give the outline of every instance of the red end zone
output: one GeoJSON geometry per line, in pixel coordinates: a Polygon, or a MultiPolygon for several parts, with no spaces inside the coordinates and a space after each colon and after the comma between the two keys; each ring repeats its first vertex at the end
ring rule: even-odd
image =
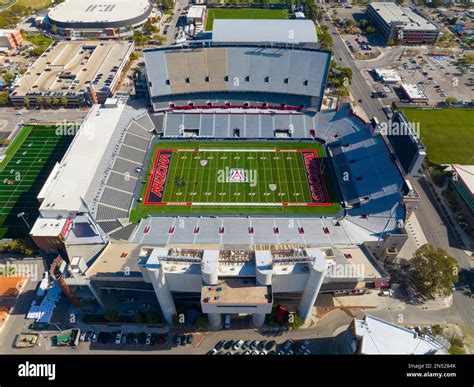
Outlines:
{"type": "MultiPolygon", "coordinates": [[[[310,191],[312,202],[306,204],[309,206],[330,206],[331,204],[325,180],[324,174],[321,170],[320,160],[316,150],[298,150],[302,155],[307,179],[310,191]]],[[[283,205],[291,205],[291,203],[283,203],[283,205]]]]}
{"type": "Polygon", "coordinates": [[[165,190],[168,174],[169,168],[171,164],[172,155],[176,151],[173,149],[159,149],[156,155],[155,161],[153,166],[153,170],[148,184],[148,188],[145,199],[144,204],[151,205],[167,205],[168,203],[163,201],[163,197],[165,190]]]}

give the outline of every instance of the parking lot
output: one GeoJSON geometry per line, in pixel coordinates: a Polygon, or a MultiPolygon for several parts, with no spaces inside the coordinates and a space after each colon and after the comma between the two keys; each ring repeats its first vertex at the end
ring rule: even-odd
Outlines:
{"type": "MultiPolygon", "coordinates": [[[[416,84],[426,95],[430,103],[437,103],[446,101],[447,98],[454,98],[459,101],[465,101],[470,102],[474,97],[474,69],[469,70],[469,68],[460,66],[457,63],[458,58],[453,55],[443,55],[435,56],[418,52],[416,52],[411,56],[405,55],[400,64],[393,65],[389,69],[396,70],[401,78],[401,83],[416,84]]],[[[392,84],[382,84],[376,80],[372,70],[364,70],[365,76],[374,86],[374,91],[384,91],[386,95],[383,98],[387,105],[395,101],[409,102],[407,98],[400,90],[400,83],[392,84]]]]}
{"type": "Polygon", "coordinates": [[[289,339],[279,345],[275,340],[268,341],[266,340],[245,340],[247,341],[240,340],[236,341],[232,340],[221,340],[211,349],[207,353],[207,355],[311,355],[311,340],[307,339],[299,341],[289,339]]]}

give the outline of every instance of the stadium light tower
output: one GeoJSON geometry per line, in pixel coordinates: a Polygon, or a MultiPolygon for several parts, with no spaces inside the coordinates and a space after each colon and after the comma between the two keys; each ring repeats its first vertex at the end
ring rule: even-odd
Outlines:
{"type": "Polygon", "coordinates": [[[29,229],[31,229],[30,225],[28,223],[25,218],[25,214],[26,216],[25,212],[20,212],[22,213],[18,213],[17,216],[17,217],[22,219],[29,229]]]}

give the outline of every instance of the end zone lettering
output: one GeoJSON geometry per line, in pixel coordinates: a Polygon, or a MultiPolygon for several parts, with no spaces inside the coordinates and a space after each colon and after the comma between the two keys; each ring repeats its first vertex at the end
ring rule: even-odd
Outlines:
{"type": "Polygon", "coordinates": [[[147,195],[145,203],[147,204],[160,203],[163,201],[163,195],[165,190],[167,178],[173,152],[172,150],[159,150],[156,157],[152,175],[149,185],[149,191],[147,195]]]}
{"type": "Polygon", "coordinates": [[[314,151],[303,151],[302,155],[304,162],[305,170],[310,190],[312,202],[320,204],[328,204],[328,197],[326,194],[324,187],[324,183],[322,180],[322,175],[319,166],[317,155],[314,151]]]}

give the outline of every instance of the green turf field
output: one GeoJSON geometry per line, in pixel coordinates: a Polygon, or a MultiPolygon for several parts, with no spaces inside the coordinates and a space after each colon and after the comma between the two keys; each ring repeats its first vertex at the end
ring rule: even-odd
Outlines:
{"type": "Polygon", "coordinates": [[[474,163],[474,109],[463,109],[454,108],[450,109],[423,110],[421,109],[403,109],[403,112],[411,123],[420,125],[421,140],[427,150],[427,155],[430,161],[437,164],[447,164],[451,163],[460,164],[468,164],[470,165],[474,163]]]}
{"type": "Polygon", "coordinates": [[[288,19],[288,11],[285,9],[281,10],[267,9],[209,9],[208,11],[206,23],[206,31],[212,31],[214,19],[288,19]]]}
{"type": "Polygon", "coordinates": [[[21,218],[16,217],[18,213],[25,212],[25,220],[32,226],[38,215],[39,202],[36,198],[56,162],[61,160],[71,141],[71,136],[56,135],[55,127],[35,126],[28,125],[23,127],[6,151],[6,157],[0,164],[0,238],[16,238],[28,235],[29,229],[21,218]]]}
{"type": "Polygon", "coordinates": [[[279,214],[283,213],[332,214],[339,212],[340,208],[333,185],[334,181],[323,146],[317,143],[210,142],[190,143],[178,143],[164,142],[155,145],[141,193],[142,202],[137,204],[131,215],[131,220],[137,220],[151,213],[178,213],[237,214],[246,213],[279,214]],[[323,177],[323,184],[319,185],[322,195],[319,202],[311,194],[304,159],[304,155],[310,158],[313,151],[317,154],[318,161],[323,177]],[[164,154],[168,157],[165,184],[160,186],[160,200],[152,193],[160,163],[160,156],[164,154]],[[172,155],[165,154],[171,149],[172,155]],[[297,152],[298,149],[310,152],[297,152]]]}

